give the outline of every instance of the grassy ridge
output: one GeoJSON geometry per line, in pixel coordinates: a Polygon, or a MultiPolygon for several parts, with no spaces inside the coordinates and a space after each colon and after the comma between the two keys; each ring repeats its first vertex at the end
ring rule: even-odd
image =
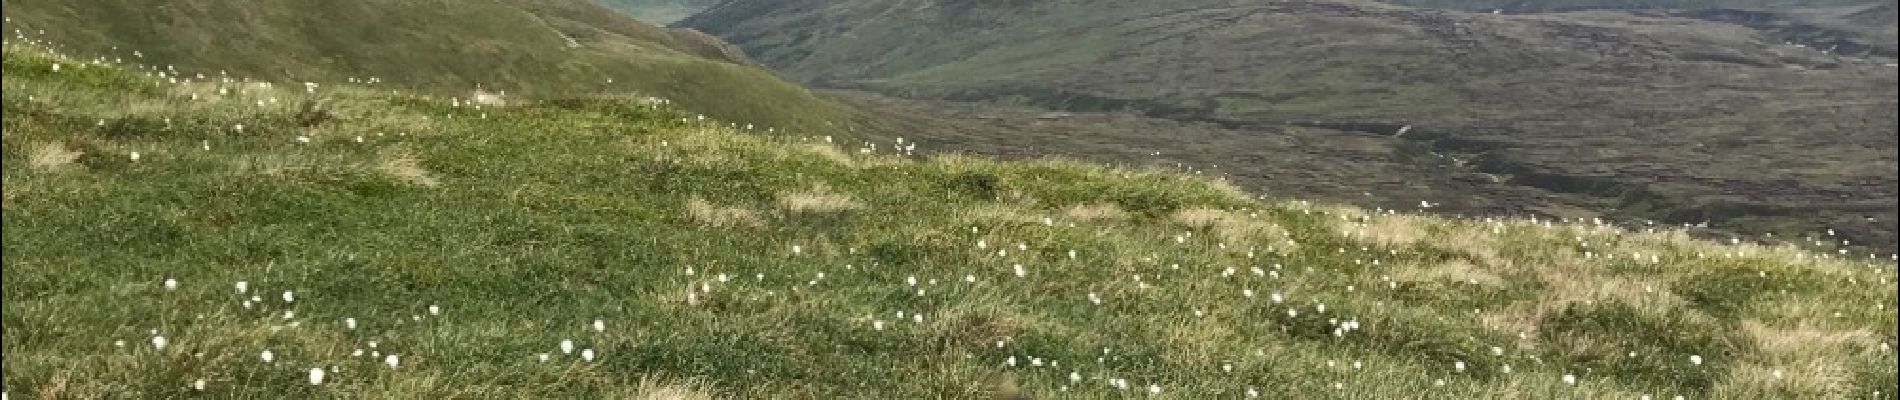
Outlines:
{"type": "Polygon", "coordinates": [[[66,2],[53,0],[8,1],[8,35],[18,30],[31,38],[53,38],[76,53],[102,55],[107,59],[159,67],[188,66],[217,79],[217,72],[281,82],[344,83],[353,79],[377,79],[390,85],[436,95],[467,97],[477,86],[523,98],[580,93],[633,93],[663,97],[728,121],[810,130],[830,127],[841,111],[804,89],[721,51],[717,39],[670,31],[635,22],[590,2],[527,0],[309,2],[292,0],[240,1],[219,0],[66,2]]]}
{"type": "Polygon", "coordinates": [[[1895,275],[1890,266],[1830,259],[1786,248],[1707,244],[1675,233],[1521,220],[1459,221],[1251,198],[1221,183],[1165,171],[1112,169],[1069,161],[1003,162],[952,156],[913,160],[801,138],[739,132],[648,98],[581,98],[481,109],[385,90],[330,85],[314,92],[261,84],[171,83],[112,66],[89,66],[33,48],[10,46],[5,50],[0,171],[4,173],[4,386],[9,394],[30,397],[178,397],[199,395],[251,398],[395,397],[958,398],[1022,391],[1036,398],[1160,396],[1177,398],[1634,397],[1892,397],[1895,385],[1895,275]],[[320,386],[307,382],[311,367],[327,370],[320,386]]]}

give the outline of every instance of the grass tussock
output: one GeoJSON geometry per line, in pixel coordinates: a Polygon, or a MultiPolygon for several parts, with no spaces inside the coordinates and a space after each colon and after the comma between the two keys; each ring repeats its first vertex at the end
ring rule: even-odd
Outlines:
{"type": "Polygon", "coordinates": [[[764,218],[760,216],[758,212],[741,207],[715,205],[709,201],[699,197],[695,197],[687,200],[685,207],[686,214],[692,220],[703,226],[717,228],[760,228],[766,225],[764,218]]]}
{"type": "Polygon", "coordinates": [[[42,170],[55,170],[73,164],[85,153],[69,149],[62,142],[48,142],[39,144],[34,147],[29,159],[29,165],[35,169],[42,170]]]}
{"type": "Polygon", "coordinates": [[[826,187],[820,186],[809,190],[801,191],[780,193],[777,197],[778,203],[782,209],[795,213],[834,213],[862,209],[864,205],[848,194],[836,193],[826,187]]]}

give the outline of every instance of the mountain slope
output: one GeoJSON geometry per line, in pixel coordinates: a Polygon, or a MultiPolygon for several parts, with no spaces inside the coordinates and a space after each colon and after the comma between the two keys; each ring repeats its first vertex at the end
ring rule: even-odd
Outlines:
{"type": "Polygon", "coordinates": [[[1067,111],[1113,111],[1271,132],[1293,125],[1341,129],[1417,143],[1451,161],[1447,175],[1486,174],[1513,186],[1547,191],[1571,204],[1627,219],[1710,225],[1749,233],[1792,233],[1833,227],[1850,233],[1852,242],[1892,250],[1896,225],[1896,75],[1891,58],[1846,56],[1783,43],[1743,26],[1669,16],[1606,12],[1500,15],[1424,10],[1367,3],[1199,0],[1178,2],[736,1],[725,3],[680,23],[729,39],[760,61],[802,80],[825,86],[860,88],[906,97],[1015,103],[1067,111]]]}
{"type": "Polygon", "coordinates": [[[7,32],[23,32],[27,38],[55,42],[74,54],[91,54],[135,64],[207,71],[211,80],[220,72],[278,82],[343,83],[353,78],[371,79],[439,95],[464,96],[478,87],[525,97],[587,93],[631,92],[668,98],[697,110],[732,121],[792,128],[825,128],[839,112],[798,85],[781,81],[765,70],[744,64],[744,58],[711,37],[643,25],[588,2],[549,0],[396,1],[384,0],[312,1],[152,0],[70,2],[54,0],[7,1],[7,32]]]}
{"type": "Polygon", "coordinates": [[[1060,160],[1010,163],[963,157],[913,159],[831,146],[816,138],[749,134],[648,99],[581,98],[531,102],[479,110],[385,88],[327,85],[312,91],[255,84],[170,81],[9,43],[0,64],[0,180],[4,292],[0,294],[5,392],[29,398],[976,398],[980,397],[1389,398],[1884,397],[1896,386],[1894,272],[1890,265],[1843,260],[1784,247],[1709,244],[1675,232],[1524,220],[1462,221],[1252,198],[1216,181],[1171,172],[1113,169],[1060,160]]]}
{"type": "Polygon", "coordinates": [[[624,13],[636,19],[659,25],[669,24],[680,20],[716,4],[719,0],[594,0],[602,5],[624,13]]]}

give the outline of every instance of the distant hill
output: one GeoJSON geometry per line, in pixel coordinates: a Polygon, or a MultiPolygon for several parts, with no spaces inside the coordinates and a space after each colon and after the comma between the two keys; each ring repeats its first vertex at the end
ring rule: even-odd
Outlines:
{"type": "MultiPolygon", "coordinates": [[[[1393,145],[1392,160],[1408,153],[1443,160],[1442,173],[1541,191],[1567,200],[1512,200],[1531,210],[1557,210],[1560,202],[1632,220],[1701,224],[1751,233],[1786,233],[1830,227],[1851,233],[1855,243],[1892,249],[1896,222],[1896,72],[1890,52],[1864,48],[1850,54],[1816,43],[1790,42],[1744,25],[1652,12],[1601,11],[1518,15],[1425,10],[1372,3],[1313,1],[1254,2],[1234,0],[1148,1],[739,1],[723,3],[678,24],[722,36],[790,76],[822,86],[862,89],[921,99],[973,100],[1075,112],[1120,112],[1269,133],[1292,127],[1338,129],[1416,146],[1393,145]]],[[[1431,193],[1467,183],[1422,183],[1417,192],[1431,193]]],[[[1273,153],[1234,163],[1275,163],[1273,153]]],[[[1322,160],[1311,169],[1332,169],[1322,160]]]]}
{"type": "Polygon", "coordinates": [[[1791,10],[1804,9],[1847,7],[1864,7],[1881,4],[1893,4],[1893,0],[1379,0],[1388,3],[1425,7],[1487,11],[1496,9],[1517,12],[1535,12],[1592,9],[1676,9],[1680,10],[1713,9],[1791,10]]]}
{"type": "Polygon", "coordinates": [[[747,64],[743,56],[716,39],[688,31],[652,27],[585,1],[537,0],[399,1],[373,0],[306,1],[296,0],[141,0],[111,1],[11,0],[6,3],[7,28],[59,45],[69,53],[101,56],[133,64],[186,69],[283,82],[343,83],[352,78],[375,78],[396,86],[441,95],[465,96],[478,86],[520,97],[630,92],[669,98],[686,107],[732,121],[795,128],[815,128],[830,125],[838,111],[798,85],[779,80],[767,70],[747,64]]]}
{"type": "Polygon", "coordinates": [[[673,23],[718,3],[719,0],[593,0],[607,7],[624,13],[636,19],[655,24],[663,25],[673,23]]]}

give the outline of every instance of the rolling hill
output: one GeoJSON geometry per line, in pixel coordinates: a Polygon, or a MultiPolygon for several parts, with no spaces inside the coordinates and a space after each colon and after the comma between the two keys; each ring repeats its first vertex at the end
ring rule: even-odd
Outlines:
{"type": "MultiPolygon", "coordinates": [[[[750,56],[797,79],[825,87],[858,89],[922,100],[976,101],[1068,112],[1116,113],[1221,127],[1273,138],[1295,130],[1323,130],[1384,139],[1368,154],[1389,154],[1373,162],[1407,165],[1398,170],[1434,171],[1410,200],[1445,201],[1434,193],[1534,193],[1439,209],[1456,213],[1598,214],[1620,220],[1702,225],[1753,236],[1837,229],[1853,244],[1891,251],[1896,240],[1896,72],[1889,52],[1789,42],[1758,28],[1660,12],[1593,11],[1504,15],[1410,8],[1366,2],[1082,1],[739,1],[725,2],[678,24],[721,36],[746,49],[750,56]]],[[[1341,187],[1392,179],[1347,171],[1333,164],[1363,162],[1300,156],[1301,164],[1285,164],[1275,152],[1217,158],[1182,155],[1190,162],[1202,165],[1275,164],[1264,172],[1304,168],[1341,176],[1341,187]]],[[[1233,176],[1281,194],[1285,175],[1233,176]]],[[[1154,134],[1191,143],[1216,141],[1187,131],[1158,131],[1154,134]]],[[[1334,144],[1303,140],[1321,152],[1337,152],[1334,144]]]]}
{"type": "Polygon", "coordinates": [[[9,0],[5,9],[7,34],[56,43],[68,52],[154,68],[187,68],[207,74],[203,79],[219,79],[220,74],[280,82],[334,84],[373,79],[395,87],[437,95],[467,97],[476,87],[526,98],[583,93],[632,93],[663,97],[724,120],[795,129],[821,129],[840,119],[838,109],[796,84],[781,81],[769,71],[749,64],[742,55],[716,39],[685,30],[663,29],[637,22],[589,2],[549,0],[396,1],[389,0],[313,1],[150,0],[73,2],[53,0],[9,0]]]}
{"type": "Polygon", "coordinates": [[[816,137],[746,131],[654,98],[576,95],[473,109],[448,99],[378,86],[188,80],[10,39],[0,60],[0,242],[5,245],[0,306],[1,395],[25,398],[1123,398],[1891,398],[1896,385],[1894,265],[1780,246],[1711,243],[1674,229],[1529,219],[1451,219],[1257,197],[1212,178],[1159,169],[1120,169],[1055,158],[1011,163],[966,156],[905,157],[816,137]]]}
{"type": "Polygon", "coordinates": [[[685,18],[716,4],[719,0],[594,0],[602,5],[628,15],[636,19],[654,24],[661,25],[669,24],[685,18]]]}

